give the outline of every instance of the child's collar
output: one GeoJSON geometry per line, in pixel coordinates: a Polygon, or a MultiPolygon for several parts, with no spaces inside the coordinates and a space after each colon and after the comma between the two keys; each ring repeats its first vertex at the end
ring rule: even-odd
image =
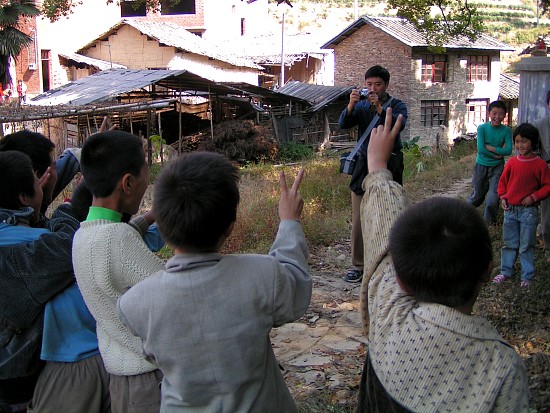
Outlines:
{"type": "Polygon", "coordinates": [[[21,225],[31,226],[30,221],[34,213],[34,209],[31,207],[23,207],[17,210],[5,209],[0,209],[0,221],[9,225],[14,225],[12,226],[21,225]]]}

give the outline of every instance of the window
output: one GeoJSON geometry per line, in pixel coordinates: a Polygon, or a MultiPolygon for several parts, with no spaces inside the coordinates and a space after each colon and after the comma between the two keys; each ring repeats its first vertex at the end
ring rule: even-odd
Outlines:
{"type": "Polygon", "coordinates": [[[194,14],[196,13],[195,0],[181,0],[175,5],[173,0],[160,0],[161,8],[161,14],[164,15],[194,14]]]}
{"type": "Polygon", "coordinates": [[[472,55],[467,57],[468,82],[485,81],[490,81],[490,74],[489,65],[490,61],[489,56],[485,55],[472,55]]]}
{"type": "Polygon", "coordinates": [[[446,77],[447,55],[435,54],[428,54],[426,55],[422,55],[422,68],[421,81],[426,82],[430,81],[433,82],[446,82],[446,77]]]}
{"type": "Polygon", "coordinates": [[[429,127],[438,126],[448,126],[448,112],[449,102],[446,100],[427,100],[425,101],[421,101],[421,125],[429,127]]]}
{"type": "Polygon", "coordinates": [[[487,109],[488,99],[466,99],[467,111],[467,123],[472,124],[477,126],[484,123],[487,116],[487,109]]]}
{"type": "Polygon", "coordinates": [[[125,0],[121,1],[120,0],[121,17],[129,17],[142,16],[146,16],[146,7],[145,2],[139,3],[133,0],[125,0]]]}

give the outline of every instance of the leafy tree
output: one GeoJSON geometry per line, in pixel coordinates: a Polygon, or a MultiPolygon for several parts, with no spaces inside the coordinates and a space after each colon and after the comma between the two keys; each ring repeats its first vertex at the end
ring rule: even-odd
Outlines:
{"type": "Polygon", "coordinates": [[[541,8],[541,14],[544,15],[550,15],[550,0],[537,0],[537,6],[541,8]]]}
{"type": "Polygon", "coordinates": [[[0,0],[0,82],[5,85],[11,83],[11,77],[9,73],[9,65],[10,57],[15,58],[20,54],[21,50],[32,42],[32,37],[19,30],[20,17],[28,17],[40,15],[39,9],[34,5],[34,1],[26,0],[0,0]]]}
{"type": "Polygon", "coordinates": [[[468,3],[468,0],[388,0],[388,6],[396,10],[398,16],[405,18],[413,24],[419,32],[423,33],[428,43],[437,51],[442,51],[445,42],[454,38],[465,36],[474,41],[483,30],[483,23],[482,18],[478,13],[476,6],[468,3]]]}

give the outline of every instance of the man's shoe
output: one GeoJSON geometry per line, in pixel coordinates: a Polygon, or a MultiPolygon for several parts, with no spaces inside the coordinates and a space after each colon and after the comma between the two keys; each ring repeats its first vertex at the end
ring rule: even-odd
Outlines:
{"type": "Polygon", "coordinates": [[[350,283],[358,283],[362,281],[363,273],[363,271],[355,269],[351,269],[343,278],[343,280],[350,283]]]}

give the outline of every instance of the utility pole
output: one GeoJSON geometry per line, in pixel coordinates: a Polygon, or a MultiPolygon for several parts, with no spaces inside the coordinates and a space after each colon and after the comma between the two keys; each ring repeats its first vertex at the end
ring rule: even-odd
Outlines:
{"type": "Polygon", "coordinates": [[[285,83],[285,63],[284,42],[285,20],[285,14],[283,11],[282,16],[282,23],[281,50],[281,71],[279,83],[279,88],[283,87],[285,83]]]}

